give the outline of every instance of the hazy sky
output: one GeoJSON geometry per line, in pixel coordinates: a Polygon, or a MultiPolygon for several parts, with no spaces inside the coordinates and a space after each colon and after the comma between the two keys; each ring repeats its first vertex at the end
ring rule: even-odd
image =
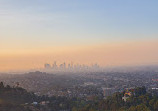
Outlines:
{"type": "Polygon", "coordinates": [[[55,60],[60,62],[69,61],[73,61],[77,63],[86,63],[84,64],[98,63],[103,66],[110,65],[125,65],[158,64],[158,6],[158,0],[0,0],[0,71],[13,70],[18,70],[42,67],[45,62],[51,63],[55,60]]]}

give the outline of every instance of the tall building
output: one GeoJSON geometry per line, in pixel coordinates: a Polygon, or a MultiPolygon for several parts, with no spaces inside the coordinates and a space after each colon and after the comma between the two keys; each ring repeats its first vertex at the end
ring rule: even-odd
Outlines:
{"type": "Polygon", "coordinates": [[[56,61],[54,61],[52,68],[54,69],[58,68],[56,61]]]}
{"type": "Polygon", "coordinates": [[[46,64],[43,66],[47,69],[50,69],[51,67],[51,65],[50,64],[46,64]]]}
{"type": "Polygon", "coordinates": [[[64,61],[63,66],[64,70],[66,67],[66,63],[64,61]]]}
{"type": "Polygon", "coordinates": [[[70,63],[69,65],[68,63],[68,69],[72,68],[71,67],[70,63]]]}

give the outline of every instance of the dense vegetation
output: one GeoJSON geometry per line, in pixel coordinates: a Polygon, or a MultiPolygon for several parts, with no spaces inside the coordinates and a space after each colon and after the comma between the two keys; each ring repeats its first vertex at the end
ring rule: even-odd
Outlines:
{"type": "Polygon", "coordinates": [[[1,82],[0,85],[0,111],[31,111],[29,110],[34,109],[34,111],[36,111],[36,108],[32,107],[32,108],[27,107],[23,104],[28,103],[30,103],[34,101],[34,100],[38,100],[42,99],[32,93],[27,92],[25,89],[19,87],[15,87],[13,88],[8,85],[6,86],[3,85],[3,82],[1,82]]]}
{"type": "Polygon", "coordinates": [[[74,98],[58,97],[56,97],[38,96],[31,92],[27,92],[25,89],[18,87],[10,87],[9,85],[5,86],[4,87],[3,82],[1,82],[0,85],[0,111],[63,111],[61,110],[70,111],[158,111],[158,96],[157,96],[152,93],[147,92],[145,87],[138,87],[134,89],[130,89],[129,92],[131,92],[131,96],[129,96],[126,102],[122,99],[126,91],[114,93],[113,95],[108,97],[105,99],[99,99],[95,97],[91,100],[83,100],[78,98],[74,98]],[[35,101],[39,103],[42,101],[49,101],[48,105],[43,106],[39,104],[35,105],[31,104],[35,101]]]}
{"type": "Polygon", "coordinates": [[[86,105],[84,108],[78,108],[74,107],[73,110],[74,111],[158,111],[158,97],[156,95],[152,95],[152,94],[146,92],[146,88],[144,87],[137,87],[139,88],[131,89],[130,92],[132,92],[132,95],[128,98],[126,102],[123,100],[122,99],[123,95],[124,96],[125,91],[120,93],[118,92],[116,93],[104,100],[102,100],[96,103],[86,105]]]}
{"type": "Polygon", "coordinates": [[[36,95],[32,92],[28,92],[24,89],[17,86],[18,87],[11,87],[8,85],[4,86],[3,82],[0,82],[0,111],[58,111],[65,110],[65,109],[69,111],[70,110],[71,110],[73,106],[78,106],[75,104],[80,103],[81,103],[81,100],[76,98],[69,98],[69,99],[65,97],[57,97],[53,96],[53,97],[42,96],[38,96],[36,95]],[[40,103],[44,101],[48,101],[50,102],[45,105],[41,105],[40,103]],[[37,102],[39,104],[35,105],[33,104],[33,102],[37,102]]]}

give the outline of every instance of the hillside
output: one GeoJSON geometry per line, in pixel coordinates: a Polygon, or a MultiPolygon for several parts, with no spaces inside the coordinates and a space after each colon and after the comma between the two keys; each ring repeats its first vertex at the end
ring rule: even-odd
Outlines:
{"type": "Polygon", "coordinates": [[[17,86],[18,87],[11,87],[8,85],[4,86],[3,82],[0,82],[0,111],[64,111],[114,111],[158,111],[158,96],[154,94],[156,93],[151,93],[147,92],[145,87],[139,87],[131,89],[127,89],[122,92],[117,92],[115,93],[111,96],[109,96],[105,99],[106,98],[102,99],[97,98],[97,96],[92,98],[88,100],[83,99],[75,98],[57,97],[38,96],[33,93],[34,92],[29,92],[24,89],[17,86]]]}

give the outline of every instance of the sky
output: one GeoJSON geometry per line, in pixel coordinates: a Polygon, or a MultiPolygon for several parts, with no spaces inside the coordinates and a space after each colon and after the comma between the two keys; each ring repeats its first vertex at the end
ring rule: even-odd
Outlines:
{"type": "Polygon", "coordinates": [[[53,63],[53,61],[58,61],[58,63],[67,62],[71,62],[83,64],[90,64],[97,63],[103,66],[142,65],[158,64],[158,49],[157,51],[158,43],[158,1],[156,0],[93,0],[0,0],[0,71],[21,70],[31,69],[43,67],[43,63],[53,63]]]}

